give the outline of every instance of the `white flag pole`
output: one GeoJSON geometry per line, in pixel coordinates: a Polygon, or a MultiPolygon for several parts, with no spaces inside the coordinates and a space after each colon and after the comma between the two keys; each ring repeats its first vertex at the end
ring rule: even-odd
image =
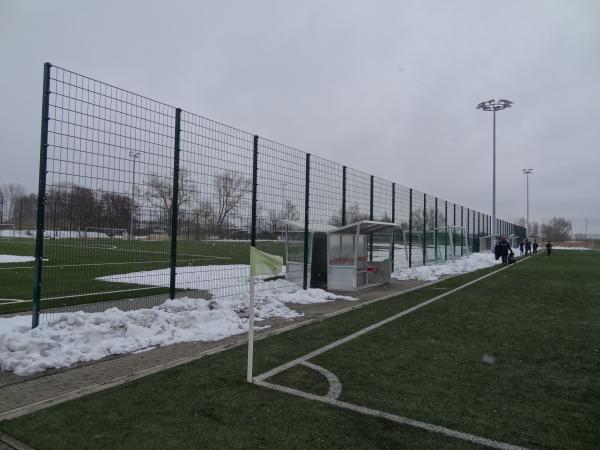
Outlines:
{"type": "Polygon", "coordinates": [[[255,276],[250,274],[250,289],[249,306],[248,310],[249,314],[249,321],[248,344],[248,351],[247,374],[247,381],[252,383],[253,373],[253,351],[254,329],[254,308],[255,286],[255,276]]]}

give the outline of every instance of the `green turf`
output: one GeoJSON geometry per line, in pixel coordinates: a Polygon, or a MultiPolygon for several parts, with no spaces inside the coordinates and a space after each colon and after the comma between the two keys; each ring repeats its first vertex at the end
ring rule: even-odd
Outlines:
{"type": "MultiPolygon", "coordinates": [[[[344,384],[341,399],[533,448],[600,448],[598,433],[600,394],[598,376],[600,372],[600,281],[597,275],[600,265],[600,253],[555,252],[550,259],[540,255],[426,307],[311,361],[333,371],[344,384]],[[483,353],[495,356],[495,365],[482,362],[483,353]]],[[[244,384],[246,349],[238,348],[113,389],[0,424],[1,429],[40,449],[65,448],[308,448],[473,448],[470,444],[244,384]]],[[[266,371],[436,295],[493,269],[459,277],[389,300],[256,343],[256,373],[266,371]]],[[[281,374],[276,381],[320,393],[325,386],[303,370],[281,374]]]]}
{"type": "MultiPolygon", "coordinates": [[[[441,425],[498,440],[530,447],[580,449],[600,448],[599,428],[600,420],[600,302],[600,252],[557,252],[549,258],[542,255],[450,296],[397,322],[392,323],[312,360],[336,374],[344,385],[341,400],[441,425]]],[[[313,383],[298,384],[298,380],[289,374],[295,388],[311,391],[313,383]]]]}
{"type": "MultiPolygon", "coordinates": [[[[148,286],[148,290],[138,291],[144,284],[120,283],[100,281],[95,278],[109,275],[170,268],[170,241],[130,241],[118,239],[45,239],[44,244],[44,269],[42,275],[42,289],[43,307],[47,308],[165,293],[168,289],[148,286]],[[46,300],[54,297],[68,297],[52,300],[46,300]]],[[[219,264],[243,264],[249,261],[248,241],[195,241],[179,240],[178,245],[178,266],[193,266],[219,264]]],[[[33,290],[33,263],[0,263],[0,298],[11,299],[31,299],[33,290]]],[[[35,239],[0,239],[0,254],[33,256],[35,252],[35,239]]],[[[271,253],[284,255],[283,242],[265,241],[257,244],[260,249],[271,253]]],[[[31,309],[31,303],[0,305],[0,313],[27,311],[31,309]]],[[[143,278],[135,280],[143,283],[143,278]]]]}

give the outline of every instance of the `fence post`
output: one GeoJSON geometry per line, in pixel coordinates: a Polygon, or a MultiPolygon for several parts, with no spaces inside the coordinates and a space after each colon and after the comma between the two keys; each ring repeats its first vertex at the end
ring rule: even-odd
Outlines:
{"type": "Polygon", "coordinates": [[[408,264],[410,269],[412,266],[412,228],[413,206],[413,190],[411,187],[409,190],[409,224],[408,237],[409,235],[408,244],[409,245],[408,252],[408,264]]]}
{"type": "Polygon", "coordinates": [[[467,212],[466,216],[467,220],[467,227],[466,225],[467,231],[467,240],[466,245],[468,248],[468,240],[470,233],[470,212],[469,208],[467,208],[467,212]]]}
{"type": "Polygon", "coordinates": [[[445,201],[445,214],[444,218],[445,234],[444,242],[445,246],[445,253],[444,251],[445,258],[443,259],[447,260],[447,248],[448,232],[447,228],[448,224],[447,221],[448,203],[449,202],[445,201]]]}
{"type": "Polygon", "coordinates": [[[424,197],[423,208],[423,238],[422,253],[423,251],[422,264],[426,266],[426,224],[427,220],[426,201],[427,193],[422,196],[424,197]]]}
{"type": "MultiPolygon", "coordinates": [[[[396,227],[394,226],[392,229],[392,252],[390,256],[391,264],[391,272],[395,271],[394,270],[395,245],[395,233],[396,227]]],[[[396,187],[396,183],[392,182],[392,207],[391,214],[392,212],[392,217],[391,219],[393,224],[395,225],[395,200],[396,187]]]]}
{"type": "Polygon", "coordinates": [[[342,216],[341,225],[344,226],[346,225],[346,197],[347,175],[347,167],[343,166],[342,192],[342,209],[341,214],[342,216]]]}
{"type": "Polygon", "coordinates": [[[303,289],[307,290],[308,286],[308,265],[309,243],[309,207],[310,185],[310,153],[306,153],[306,158],[305,193],[305,206],[304,243],[303,278],[303,289]]]}
{"type": "MultiPolygon", "coordinates": [[[[453,228],[452,238],[453,246],[453,258],[456,258],[456,253],[455,249],[456,245],[455,238],[455,228],[453,228]]],[[[456,205],[457,204],[453,203],[453,227],[456,227],[456,205]]]]}
{"type": "Polygon", "coordinates": [[[472,210],[472,214],[473,218],[472,219],[473,233],[472,248],[472,252],[475,252],[475,210],[472,210]]]}
{"type": "Polygon", "coordinates": [[[439,262],[438,261],[438,229],[437,231],[438,225],[438,199],[439,198],[435,197],[434,210],[434,253],[435,263],[439,262]]]}
{"type": "MultiPolygon", "coordinates": [[[[479,211],[477,214],[477,218],[478,236],[478,240],[481,236],[480,225],[481,216],[481,214],[479,211]]],[[[478,244],[478,251],[480,251],[479,242],[478,244]]]]}
{"type": "MultiPolygon", "coordinates": [[[[372,174],[370,177],[370,205],[369,220],[373,221],[374,219],[374,177],[372,174]]],[[[369,235],[369,261],[373,261],[373,235],[371,232],[369,235]]]]}
{"type": "Polygon", "coordinates": [[[41,120],[40,150],[38,192],[37,203],[36,234],[35,261],[32,314],[32,328],[36,328],[39,324],[39,318],[41,310],[42,267],[43,263],[43,245],[45,220],[46,186],[47,162],[48,140],[49,106],[50,92],[50,77],[51,63],[44,63],[43,82],[42,115],[41,120]]]}
{"type": "Polygon", "coordinates": [[[254,135],[253,144],[253,161],[252,184],[252,189],[251,222],[251,246],[254,247],[256,246],[256,242],[257,202],[257,182],[258,160],[258,142],[259,136],[254,135]]]}
{"type": "Polygon", "coordinates": [[[173,174],[172,200],[171,207],[171,250],[170,273],[170,280],[169,291],[170,299],[174,299],[176,294],[176,275],[177,253],[178,210],[179,194],[179,180],[180,142],[181,120],[181,109],[177,107],[175,118],[174,151],[173,174]]]}
{"type": "MultiPolygon", "coordinates": [[[[461,219],[460,224],[461,228],[464,228],[464,216],[463,211],[464,213],[464,208],[461,204],[460,211],[461,209],[461,219]]],[[[464,230],[461,230],[461,257],[464,256],[463,253],[463,248],[464,246],[462,241],[464,238],[464,230]]]]}

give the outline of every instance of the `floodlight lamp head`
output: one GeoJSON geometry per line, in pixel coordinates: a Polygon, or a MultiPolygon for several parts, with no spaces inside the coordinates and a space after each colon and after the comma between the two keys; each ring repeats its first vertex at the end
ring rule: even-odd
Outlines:
{"type": "Polygon", "coordinates": [[[141,153],[141,152],[133,150],[130,150],[129,155],[131,157],[135,159],[136,158],[140,157],[141,153]]]}
{"type": "Polygon", "coordinates": [[[477,105],[476,109],[481,109],[485,111],[498,111],[510,107],[513,103],[513,102],[505,99],[501,99],[497,102],[493,99],[486,101],[482,102],[477,105]]]}

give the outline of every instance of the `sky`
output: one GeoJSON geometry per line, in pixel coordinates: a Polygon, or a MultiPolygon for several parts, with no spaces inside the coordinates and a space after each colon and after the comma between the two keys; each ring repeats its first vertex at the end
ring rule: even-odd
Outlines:
{"type": "Polygon", "coordinates": [[[43,62],[49,62],[68,69],[404,185],[491,214],[492,210],[492,113],[475,110],[480,101],[504,98],[514,101],[513,107],[497,113],[497,216],[511,221],[526,215],[526,184],[522,168],[534,168],[530,180],[530,221],[557,216],[575,218],[577,224],[589,216],[600,231],[600,2],[596,0],[539,0],[494,2],[486,0],[374,1],[162,1],[0,0],[0,183],[19,182],[32,192],[37,188],[43,62]]]}

